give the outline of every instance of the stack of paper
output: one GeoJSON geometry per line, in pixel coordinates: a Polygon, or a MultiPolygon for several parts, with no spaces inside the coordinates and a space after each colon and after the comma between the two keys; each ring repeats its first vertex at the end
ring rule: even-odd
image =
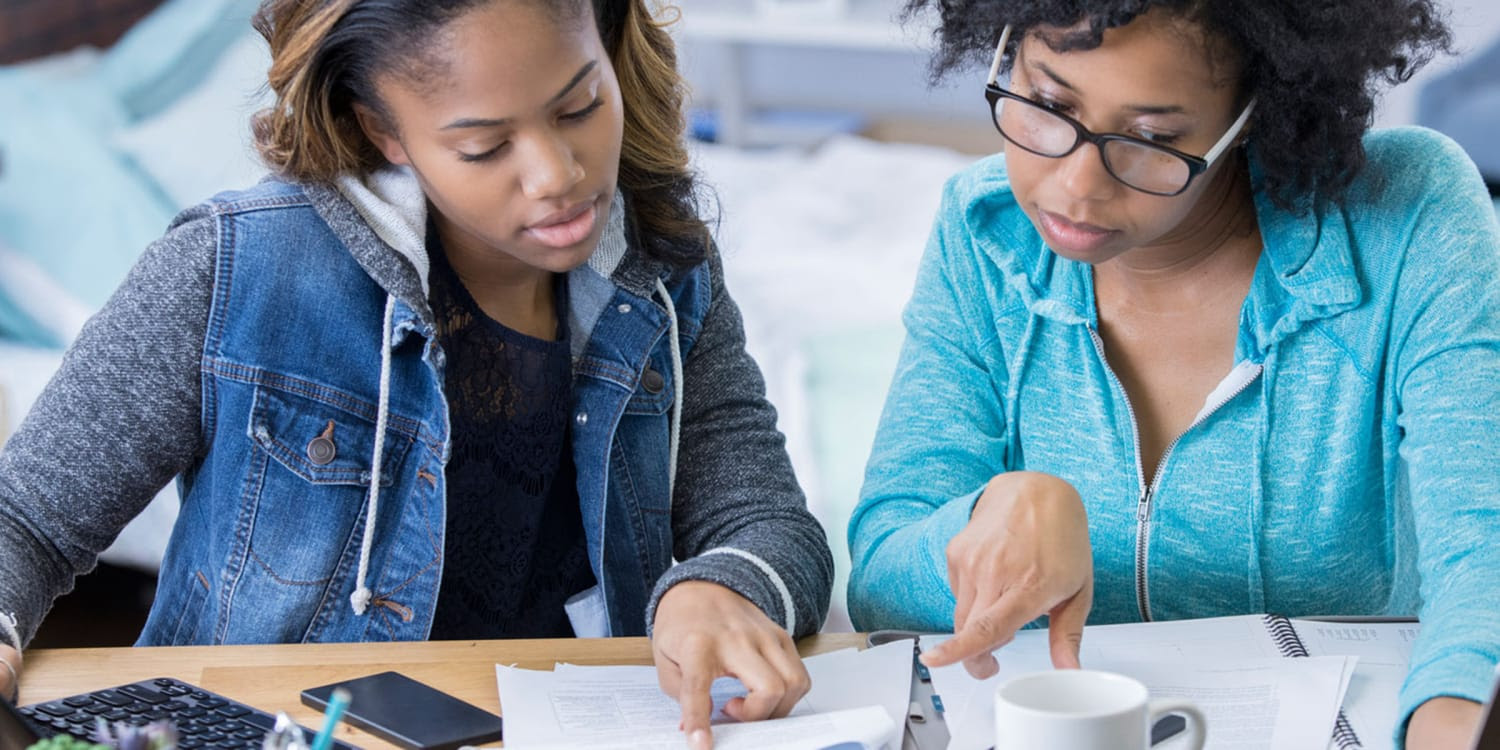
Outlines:
{"type": "MultiPolygon", "coordinates": [[[[497,680],[505,726],[505,746],[511,750],[537,750],[569,747],[686,749],[686,740],[678,728],[682,711],[675,700],[661,693],[654,666],[579,666],[560,663],[552,670],[533,670],[497,665],[497,680]]],[[[814,750],[845,742],[857,742],[870,749],[898,750],[908,706],[912,649],[908,640],[863,650],[846,649],[803,659],[812,681],[811,689],[786,719],[738,724],[722,713],[722,706],[731,698],[747,694],[745,688],[734,678],[721,678],[712,686],[715,710],[712,721],[716,749],[814,750]]]]}
{"type": "MultiPolygon", "coordinates": [[[[1326,748],[1358,659],[1351,656],[1327,656],[1291,659],[1245,647],[1261,640],[1228,631],[1244,627],[1260,627],[1254,620],[1228,618],[1187,623],[1152,623],[1150,629],[1133,626],[1100,626],[1087,628],[1080,657],[1084,667],[1120,673],[1142,681],[1154,699],[1192,702],[1203,712],[1208,724],[1206,749],[1326,748]],[[1226,653],[1225,643],[1237,645],[1226,653]]],[[[934,687],[943,701],[950,737],[949,750],[983,750],[994,745],[994,692],[999,683],[1022,674],[1052,669],[1045,630],[1019,632],[1015,640],[995,653],[1001,668],[995,677],[977,681],[958,664],[931,670],[934,687]]],[[[924,651],[947,638],[922,636],[924,651]]]]}
{"type": "MultiPolygon", "coordinates": [[[[1309,653],[1313,655],[1346,655],[1358,658],[1358,666],[1344,699],[1344,711],[1359,746],[1367,750],[1393,750],[1396,725],[1400,715],[1398,696],[1408,670],[1411,650],[1420,628],[1415,622],[1394,621],[1332,622],[1299,619],[1292,621],[1309,653]]],[[[1339,746],[1335,741],[1328,746],[1336,750],[1339,746]]]]}

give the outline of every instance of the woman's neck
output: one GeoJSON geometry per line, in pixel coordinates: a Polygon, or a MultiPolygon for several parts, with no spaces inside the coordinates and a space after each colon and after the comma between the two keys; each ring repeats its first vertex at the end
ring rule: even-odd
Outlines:
{"type": "Polygon", "coordinates": [[[1260,254],[1261,243],[1247,168],[1241,160],[1220,170],[1183,223],[1152,244],[1121,255],[1095,267],[1096,284],[1108,287],[1135,305],[1165,309],[1190,310],[1207,297],[1221,296],[1226,290],[1247,287],[1260,254]]]}
{"type": "Polygon", "coordinates": [[[513,330],[538,339],[557,340],[558,334],[553,272],[528,265],[506,254],[490,248],[464,232],[456,231],[442,216],[435,216],[433,224],[441,242],[448,264],[480,309],[490,318],[513,330]]]}

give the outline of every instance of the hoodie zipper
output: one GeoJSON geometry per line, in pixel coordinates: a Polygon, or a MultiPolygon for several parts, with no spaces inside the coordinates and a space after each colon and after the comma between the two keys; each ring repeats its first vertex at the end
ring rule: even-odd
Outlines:
{"type": "Polygon", "coordinates": [[[1114,385],[1119,389],[1131,422],[1139,489],[1136,511],[1137,523],[1134,562],[1134,581],[1139,614],[1144,622],[1152,621],[1147,559],[1152,501],[1159,487],[1164,468],[1176,446],[1187,432],[1205,420],[1248,388],[1261,374],[1264,365],[1255,365],[1253,374],[1246,378],[1231,392],[1226,394],[1200,413],[1200,415],[1170,442],[1160,457],[1149,484],[1146,483],[1138,421],[1128,394],[1106,357],[1102,338],[1093,326],[1087,326],[1097,353],[1114,385]]]}

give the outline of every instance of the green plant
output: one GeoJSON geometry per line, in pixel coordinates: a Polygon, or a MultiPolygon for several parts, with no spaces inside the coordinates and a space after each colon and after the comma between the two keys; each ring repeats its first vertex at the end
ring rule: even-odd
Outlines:
{"type": "Polygon", "coordinates": [[[30,745],[28,750],[110,750],[107,746],[96,744],[64,735],[47,739],[30,745]]]}
{"type": "Polygon", "coordinates": [[[92,741],[61,735],[31,744],[27,750],[176,750],[178,746],[178,737],[174,726],[169,721],[158,721],[142,726],[136,726],[123,722],[108,723],[98,718],[92,741]]]}

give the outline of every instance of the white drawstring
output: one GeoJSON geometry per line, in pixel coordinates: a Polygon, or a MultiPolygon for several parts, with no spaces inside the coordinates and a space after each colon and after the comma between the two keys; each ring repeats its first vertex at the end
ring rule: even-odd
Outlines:
{"type": "Polygon", "coordinates": [[[18,630],[18,619],[14,613],[8,614],[0,612],[0,641],[7,642],[19,652],[22,648],[21,639],[18,630]]]}
{"type": "Polygon", "coordinates": [[[668,460],[669,480],[669,501],[674,497],[683,405],[684,384],[683,379],[683,368],[679,337],[679,327],[675,305],[663,281],[659,277],[656,281],[656,293],[662,297],[669,320],[669,341],[672,360],[672,370],[674,389],[674,403],[670,423],[669,454],[668,460]]]}
{"type": "Polygon", "coordinates": [[[354,613],[358,616],[365,614],[373,592],[365,585],[367,576],[379,503],[384,442],[388,417],[388,406],[390,389],[391,345],[395,299],[394,295],[388,295],[385,307],[381,337],[381,363],[378,406],[366,519],[362,537],[355,591],[349,596],[354,613]]]}

